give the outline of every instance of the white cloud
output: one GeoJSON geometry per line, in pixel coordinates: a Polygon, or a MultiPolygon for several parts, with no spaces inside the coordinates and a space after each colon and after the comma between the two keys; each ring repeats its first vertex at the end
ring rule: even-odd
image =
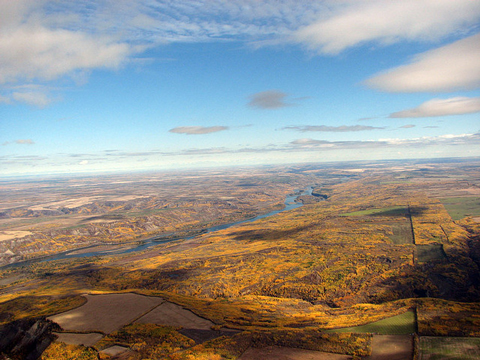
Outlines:
{"type": "MultiPolygon", "coordinates": [[[[0,0],[0,84],[26,84],[37,81],[49,81],[67,75],[78,77],[78,73],[97,68],[116,68],[124,62],[135,50],[133,46],[111,35],[96,30],[89,32],[90,24],[79,21],[81,13],[69,12],[65,13],[51,9],[57,5],[61,7],[61,3],[42,0],[38,1],[30,0],[0,0]]],[[[21,99],[33,95],[17,94],[16,97],[21,99]]],[[[36,100],[30,101],[26,101],[35,104],[36,100]]],[[[45,99],[38,101],[43,104],[45,99]]],[[[36,94],[37,100],[41,96],[36,94]]],[[[82,2],[78,2],[79,8],[82,2]]]]}
{"type": "Polygon", "coordinates": [[[103,67],[110,68],[116,68],[131,54],[132,50],[128,44],[118,43],[105,36],[92,36],[84,33],[58,29],[52,30],[42,26],[21,24],[23,25],[8,31],[1,31],[0,37],[0,83],[7,83],[28,80],[51,80],[76,71],[80,71],[103,67]]]}
{"type": "Polygon", "coordinates": [[[409,118],[432,117],[467,114],[480,112],[480,97],[473,98],[463,97],[453,97],[455,98],[443,99],[433,99],[422,104],[415,108],[401,111],[390,114],[389,118],[409,118]]]}
{"type": "Polygon", "coordinates": [[[169,132],[181,134],[194,135],[205,134],[228,130],[229,128],[225,126],[213,126],[209,127],[195,126],[190,126],[186,127],[176,127],[172,129],[169,130],[169,132]]]}
{"type": "Polygon", "coordinates": [[[470,25],[474,25],[480,17],[480,2],[469,0],[371,0],[362,0],[352,1],[345,0],[333,2],[329,13],[327,13],[314,23],[299,29],[293,36],[294,40],[305,44],[311,48],[326,54],[337,54],[350,47],[372,41],[376,41],[383,44],[389,44],[405,40],[426,41],[437,40],[449,34],[467,29],[470,25]]]}
{"type": "Polygon", "coordinates": [[[445,46],[417,55],[412,63],[398,67],[385,73],[375,76],[365,81],[366,85],[378,89],[393,92],[445,92],[457,90],[470,90],[480,86],[480,33],[445,46]]]}
{"type": "Polygon", "coordinates": [[[52,98],[51,100],[46,93],[40,92],[15,92],[13,93],[12,94],[12,99],[16,101],[25,103],[39,107],[43,107],[47,105],[52,102],[52,98]]]}

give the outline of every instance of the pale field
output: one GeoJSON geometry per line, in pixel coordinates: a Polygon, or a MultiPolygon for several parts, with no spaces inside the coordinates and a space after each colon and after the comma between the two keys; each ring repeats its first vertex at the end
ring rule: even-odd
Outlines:
{"type": "Polygon", "coordinates": [[[27,208],[33,211],[51,210],[55,210],[61,208],[66,208],[71,209],[86,205],[91,203],[95,201],[115,201],[124,202],[144,198],[148,198],[150,195],[109,195],[107,196],[103,195],[98,196],[85,196],[74,198],[70,198],[64,199],[57,201],[50,201],[43,203],[32,205],[22,203],[21,206],[27,206],[27,208]]]}
{"type": "Polygon", "coordinates": [[[117,356],[126,352],[132,352],[130,349],[122,346],[116,345],[113,346],[108,348],[100,351],[101,354],[103,354],[114,357],[115,356],[117,356]]]}
{"type": "Polygon", "coordinates": [[[28,231],[20,231],[12,230],[10,231],[0,231],[0,242],[3,241],[11,240],[15,239],[19,239],[32,234],[32,232],[28,231]]]}
{"type": "Polygon", "coordinates": [[[100,199],[102,197],[92,196],[94,197],[86,196],[88,197],[83,197],[52,202],[31,206],[28,208],[34,211],[49,210],[61,208],[63,207],[71,209],[74,208],[89,204],[96,200],[100,199]]]}
{"type": "Polygon", "coordinates": [[[412,336],[408,335],[374,335],[372,341],[372,355],[365,359],[372,360],[408,360],[412,359],[413,351],[413,345],[412,336]]]}
{"type": "Polygon", "coordinates": [[[77,345],[92,346],[104,337],[101,333],[63,333],[53,332],[58,337],[56,341],[59,342],[63,342],[68,344],[77,345]]]}
{"type": "Polygon", "coordinates": [[[308,350],[293,348],[273,346],[262,348],[250,348],[237,360],[257,360],[261,359],[290,360],[346,360],[351,359],[352,356],[308,350]]]}

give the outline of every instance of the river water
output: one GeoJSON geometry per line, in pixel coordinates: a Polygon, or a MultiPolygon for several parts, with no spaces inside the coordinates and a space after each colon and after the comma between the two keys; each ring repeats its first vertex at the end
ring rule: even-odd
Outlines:
{"type": "MultiPolygon", "coordinates": [[[[169,238],[165,239],[160,236],[156,236],[151,238],[139,241],[133,246],[129,246],[132,244],[126,243],[112,245],[112,250],[106,250],[94,251],[93,249],[99,247],[105,247],[105,245],[92,245],[88,247],[66,251],[51,256],[28,260],[6,265],[0,268],[14,267],[33,264],[32,263],[49,261],[65,259],[90,257],[95,256],[118,255],[136,252],[144,250],[153,246],[173,241],[186,240],[194,238],[195,236],[188,237],[183,239],[173,238],[169,238]],[[84,251],[92,247],[93,251],[84,251]],[[83,252],[78,251],[83,250],[83,252]]],[[[251,222],[274,215],[279,213],[297,208],[303,205],[301,202],[296,202],[297,198],[302,195],[311,195],[314,188],[310,186],[303,190],[298,191],[294,194],[287,196],[285,200],[285,206],[282,210],[277,210],[245,220],[230,223],[211,227],[206,229],[207,233],[225,229],[244,223],[251,222]]]]}

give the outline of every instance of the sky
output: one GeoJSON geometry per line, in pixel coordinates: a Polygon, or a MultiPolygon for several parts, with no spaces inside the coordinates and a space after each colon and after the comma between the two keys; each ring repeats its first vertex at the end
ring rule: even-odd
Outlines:
{"type": "Polygon", "coordinates": [[[312,162],[480,156],[480,0],[56,0],[0,0],[0,176],[121,171],[154,170],[312,162]]]}

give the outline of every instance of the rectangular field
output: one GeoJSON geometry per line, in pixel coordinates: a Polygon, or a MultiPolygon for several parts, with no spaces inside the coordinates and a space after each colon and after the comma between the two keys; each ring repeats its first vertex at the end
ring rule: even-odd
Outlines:
{"type": "Polygon", "coordinates": [[[421,263],[424,262],[434,261],[438,261],[446,259],[446,256],[442,244],[428,244],[426,245],[416,245],[416,255],[417,261],[421,263]]]}
{"type": "Polygon", "coordinates": [[[408,311],[404,313],[399,315],[361,326],[344,328],[332,330],[329,331],[334,332],[340,332],[365,333],[369,333],[385,335],[402,335],[411,334],[416,331],[415,316],[414,311],[408,311]]]}
{"type": "Polygon", "coordinates": [[[445,359],[452,360],[474,360],[479,359],[480,349],[480,338],[454,337],[420,337],[419,348],[420,360],[441,360],[445,359]]]}
{"type": "Polygon", "coordinates": [[[480,197],[452,197],[450,198],[441,198],[439,199],[446,209],[449,214],[453,220],[460,220],[467,216],[480,216],[480,197]]]}
{"type": "Polygon", "coordinates": [[[405,223],[392,226],[392,234],[390,237],[390,239],[395,245],[412,244],[414,243],[412,234],[412,230],[410,222],[407,220],[405,220],[405,223]]]}

